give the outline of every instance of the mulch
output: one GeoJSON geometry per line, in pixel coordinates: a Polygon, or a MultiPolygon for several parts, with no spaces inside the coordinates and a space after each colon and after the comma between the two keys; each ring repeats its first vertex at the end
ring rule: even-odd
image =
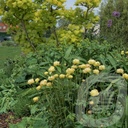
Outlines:
{"type": "Polygon", "coordinates": [[[7,113],[4,113],[0,114],[0,128],[9,128],[9,123],[15,124],[21,121],[21,118],[17,118],[19,119],[15,118],[14,113],[10,112],[7,113]]]}

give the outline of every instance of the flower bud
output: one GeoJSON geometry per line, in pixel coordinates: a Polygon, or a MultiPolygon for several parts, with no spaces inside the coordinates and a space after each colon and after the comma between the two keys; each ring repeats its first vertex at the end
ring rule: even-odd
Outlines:
{"type": "Polygon", "coordinates": [[[60,74],[59,77],[60,78],[62,79],[66,77],[65,76],[64,74],[60,74]]]}
{"type": "Polygon", "coordinates": [[[47,70],[50,72],[51,72],[55,71],[55,67],[53,66],[52,66],[47,70]]]}
{"type": "Polygon", "coordinates": [[[48,75],[48,72],[44,72],[44,75],[48,75]]]}
{"type": "Polygon", "coordinates": [[[93,72],[95,74],[99,74],[99,70],[98,69],[94,69],[93,72]]]}
{"type": "Polygon", "coordinates": [[[47,80],[44,80],[40,81],[40,86],[46,85],[47,84],[47,80]]]}
{"type": "Polygon", "coordinates": [[[35,81],[37,83],[41,80],[38,78],[36,78],[35,81]]]}
{"type": "Polygon", "coordinates": [[[52,64],[55,66],[59,66],[60,64],[60,62],[58,61],[56,61],[52,64]]]}
{"type": "Polygon", "coordinates": [[[35,102],[37,102],[39,99],[39,97],[34,97],[33,100],[35,102]]]}
{"type": "Polygon", "coordinates": [[[93,96],[98,96],[99,94],[98,90],[97,89],[93,89],[92,91],[91,89],[90,95],[93,96]]]}
{"type": "Polygon", "coordinates": [[[80,63],[79,59],[74,59],[73,62],[74,65],[76,65],[80,63]]]}
{"type": "Polygon", "coordinates": [[[45,85],[50,86],[53,84],[50,82],[49,82],[45,85]]]}
{"type": "Polygon", "coordinates": [[[49,82],[50,81],[53,81],[55,78],[55,76],[52,76],[48,77],[49,82]]]}
{"type": "Polygon", "coordinates": [[[87,62],[92,65],[96,62],[94,59],[91,59],[87,62]]]}
{"type": "Polygon", "coordinates": [[[120,68],[121,69],[117,69],[116,72],[116,73],[123,74],[124,72],[124,70],[120,68]]]}
{"type": "Polygon", "coordinates": [[[128,79],[128,74],[124,73],[123,75],[123,79],[124,77],[127,81],[128,79]]]}
{"type": "Polygon", "coordinates": [[[41,86],[37,86],[36,89],[36,90],[40,90],[41,88],[41,86]]]}
{"type": "Polygon", "coordinates": [[[29,79],[27,83],[30,85],[34,83],[34,79],[29,79]]]}
{"type": "Polygon", "coordinates": [[[83,71],[83,73],[90,73],[91,72],[91,68],[85,68],[83,71]]]}
{"type": "Polygon", "coordinates": [[[95,103],[92,101],[90,101],[89,104],[92,105],[95,103]]]}
{"type": "Polygon", "coordinates": [[[99,68],[99,70],[105,70],[105,66],[104,65],[100,65],[99,68]]]}
{"type": "Polygon", "coordinates": [[[100,62],[96,61],[94,64],[94,66],[100,66],[100,62]]]}

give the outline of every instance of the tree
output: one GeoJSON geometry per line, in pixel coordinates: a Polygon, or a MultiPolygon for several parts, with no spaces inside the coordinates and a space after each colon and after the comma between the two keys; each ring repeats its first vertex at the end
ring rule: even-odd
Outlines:
{"type": "Polygon", "coordinates": [[[128,35],[127,37],[128,29],[128,21],[127,23],[128,15],[128,1],[126,0],[108,0],[108,1],[104,3],[103,2],[101,6],[100,19],[100,32],[102,37],[104,37],[112,42],[114,42],[119,45],[123,44],[124,45],[128,45],[128,35]]]}
{"type": "Polygon", "coordinates": [[[80,43],[80,42],[83,38],[83,33],[84,33],[85,36],[87,30],[88,30],[95,25],[94,24],[98,21],[98,17],[94,15],[93,10],[93,9],[99,5],[100,1],[101,0],[76,0],[75,5],[78,6],[76,9],[66,9],[64,5],[64,4],[66,0],[1,0],[0,3],[0,10],[3,14],[3,21],[9,25],[9,32],[13,34],[14,36],[15,41],[23,48],[24,48],[26,52],[32,51],[36,51],[36,48],[39,44],[44,43],[53,43],[57,45],[55,46],[58,46],[65,41],[69,43],[80,43]],[[62,19],[63,16],[66,21],[70,21],[66,29],[59,28],[58,29],[56,25],[58,20],[62,19]],[[83,10],[79,8],[79,4],[87,9],[83,10]],[[84,32],[83,32],[83,28],[84,28],[84,32]]]}

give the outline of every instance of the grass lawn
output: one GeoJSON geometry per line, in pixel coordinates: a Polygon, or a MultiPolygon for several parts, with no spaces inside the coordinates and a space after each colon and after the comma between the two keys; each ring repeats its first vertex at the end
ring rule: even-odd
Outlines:
{"type": "Polygon", "coordinates": [[[16,55],[20,55],[20,51],[21,52],[19,47],[15,47],[9,46],[11,47],[4,46],[0,46],[0,69],[3,68],[4,64],[4,63],[6,60],[6,59],[10,58],[8,59],[13,59],[16,55]]]}

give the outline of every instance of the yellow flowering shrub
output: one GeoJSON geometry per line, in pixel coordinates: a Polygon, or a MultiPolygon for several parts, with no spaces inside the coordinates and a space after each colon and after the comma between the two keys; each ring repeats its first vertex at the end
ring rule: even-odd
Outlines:
{"type": "Polygon", "coordinates": [[[90,91],[90,95],[93,96],[98,96],[99,94],[98,90],[96,89],[94,89],[90,91]]]}
{"type": "Polygon", "coordinates": [[[93,13],[93,9],[99,5],[100,1],[101,0],[93,0],[81,1],[77,0],[75,4],[76,4],[77,8],[73,9],[72,8],[68,9],[66,9],[65,4],[66,0],[50,0],[38,1],[38,2],[31,0],[3,0],[1,1],[0,2],[0,15],[3,14],[2,20],[10,26],[14,26],[12,27],[9,27],[8,32],[12,34],[14,37],[15,42],[18,42],[22,48],[22,50],[26,53],[30,52],[31,51],[36,51],[39,44],[47,43],[48,44],[53,43],[58,46],[66,42],[66,43],[80,45],[82,40],[84,39],[87,32],[87,30],[91,29],[97,22],[100,18],[93,13]],[[59,19],[65,19],[71,23],[65,28],[58,28],[56,26],[59,19]],[[80,8],[79,5],[81,5],[86,8],[84,9],[80,8]],[[49,32],[48,39],[47,37],[47,33],[49,32]],[[17,25],[19,27],[13,27],[17,25]]]}

